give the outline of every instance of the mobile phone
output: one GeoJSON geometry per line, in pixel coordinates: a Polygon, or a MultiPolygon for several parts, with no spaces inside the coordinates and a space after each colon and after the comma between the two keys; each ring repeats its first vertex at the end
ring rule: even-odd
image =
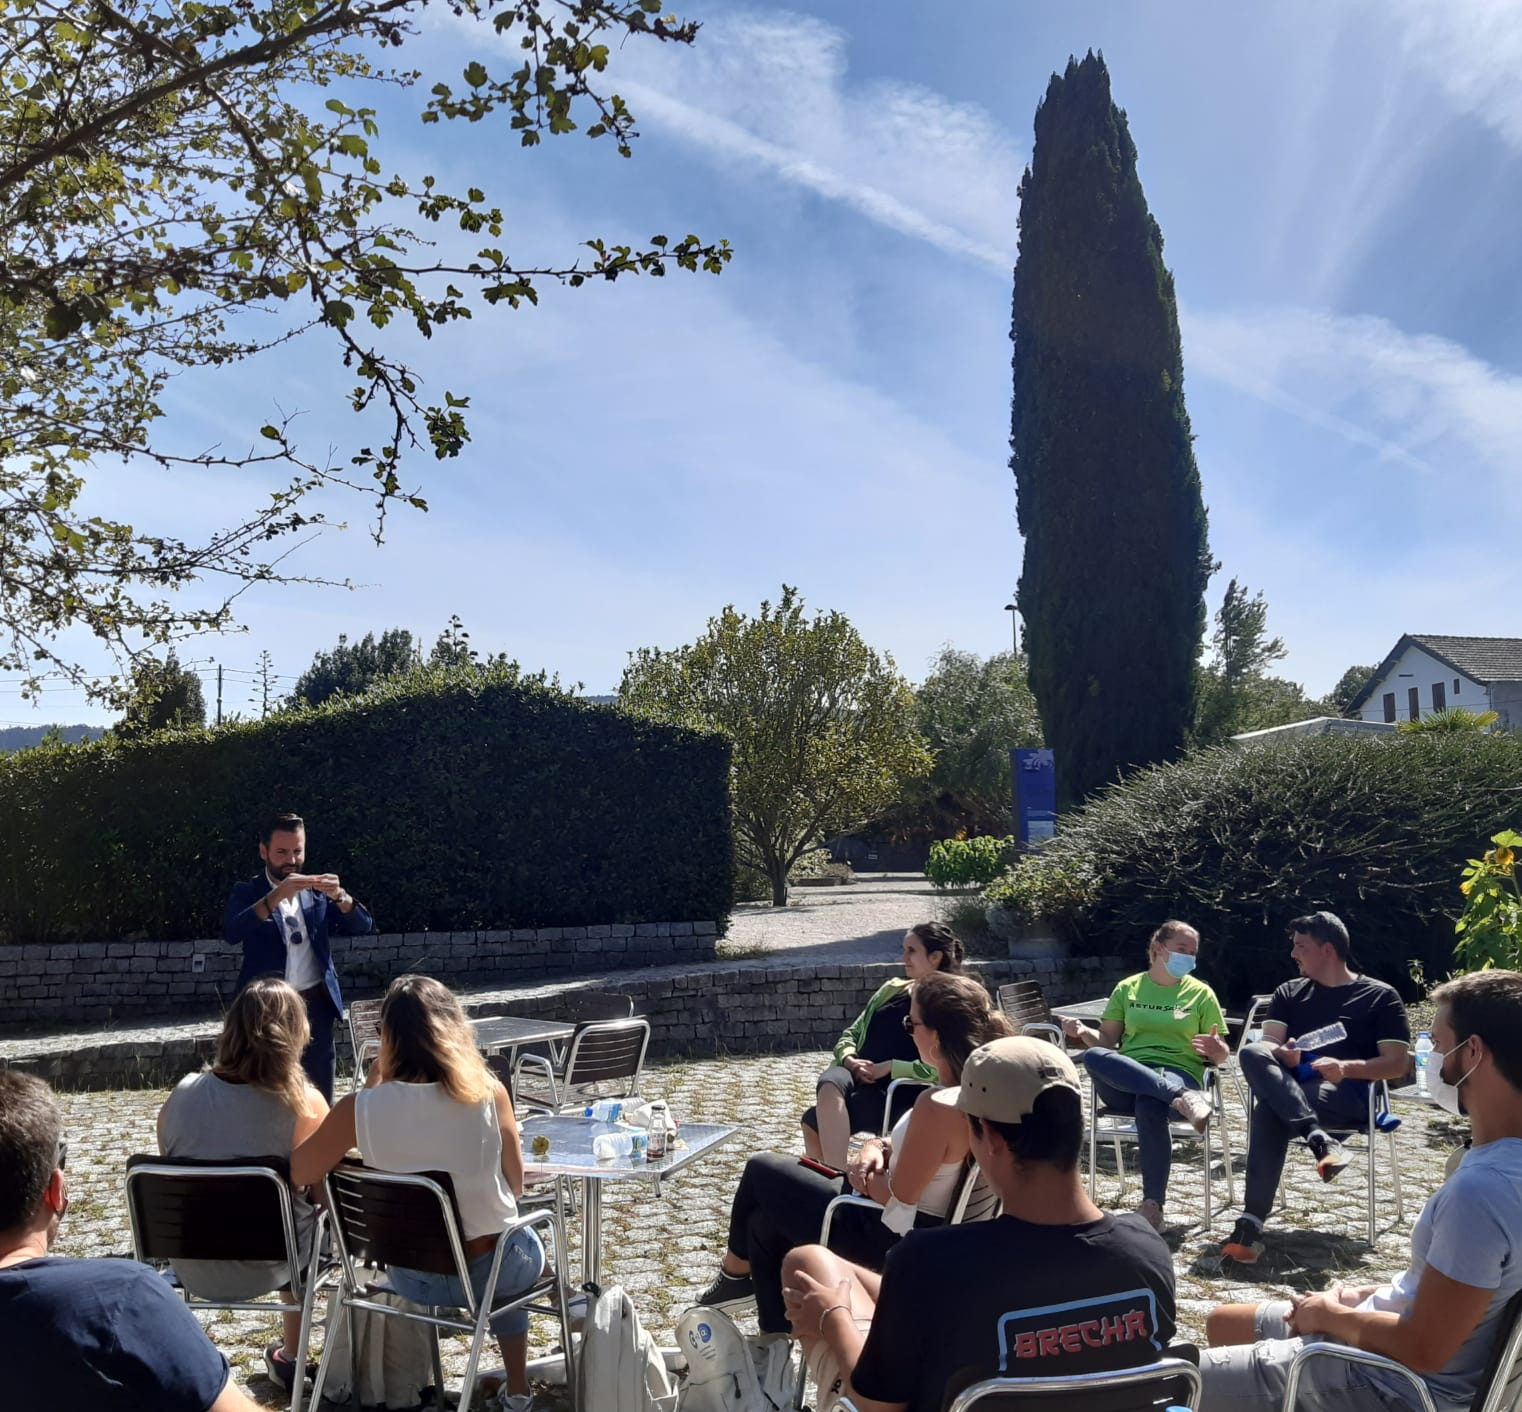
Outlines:
{"type": "Polygon", "coordinates": [[[798,1160],[800,1164],[825,1176],[835,1179],[843,1177],[846,1173],[806,1156],[801,1156],[798,1160]]]}

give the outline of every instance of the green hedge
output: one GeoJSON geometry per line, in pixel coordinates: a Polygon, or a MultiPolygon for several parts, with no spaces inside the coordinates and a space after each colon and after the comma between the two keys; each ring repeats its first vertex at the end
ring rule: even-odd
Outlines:
{"type": "Polygon", "coordinates": [[[1370,972],[1412,993],[1411,962],[1418,962],[1431,979],[1452,969],[1453,921],[1461,907],[1460,871],[1496,831],[1522,818],[1522,736],[1470,735],[1376,738],[1333,736],[1194,752],[1180,761],[1138,772],[1063,819],[1057,836],[986,891],[994,923],[1057,931],[1082,955],[1132,951],[1142,965],[1147,933],[1168,915],[1189,920],[1203,933],[1200,974],[1234,1000],[1293,975],[1284,928],[1291,918],[1322,907],[1338,913],[1349,926],[1357,956],[1370,972]]]}
{"type": "Polygon", "coordinates": [[[0,942],[217,935],[232,882],[257,872],[256,831],[262,817],[291,809],[307,818],[309,866],[339,873],[387,932],[723,919],[730,910],[733,883],[729,801],[729,745],[718,737],[644,722],[605,707],[592,706],[504,670],[464,677],[425,671],[378,687],[364,696],[207,732],[164,733],[141,742],[46,746],[0,759],[0,942]]]}

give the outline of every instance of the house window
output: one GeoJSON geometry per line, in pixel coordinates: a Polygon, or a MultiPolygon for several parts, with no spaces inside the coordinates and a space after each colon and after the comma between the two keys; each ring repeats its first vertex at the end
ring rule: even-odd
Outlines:
{"type": "Polygon", "coordinates": [[[1408,688],[1408,705],[1409,719],[1416,720],[1420,718],[1421,712],[1419,688],[1415,686],[1408,688]]]}
{"type": "Polygon", "coordinates": [[[1456,696],[1460,694],[1460,679],[1453,679],[1453,694],[1456,696]]]}
{"type": "Polygon", "coordinates": [[[1385,722],[1392,723],[1396,721],[1396,695],[1392,692],[1383,694],[1383,717],[1385,722]]]}
{"type": "Polygon", "coordinates": [[[1445,686],[1443,682],[1434,682],[1431,689],[1432,695],[1432,704],[1434,711],[1443,711],[1446,707],[1446,699],[1445,686]]]}

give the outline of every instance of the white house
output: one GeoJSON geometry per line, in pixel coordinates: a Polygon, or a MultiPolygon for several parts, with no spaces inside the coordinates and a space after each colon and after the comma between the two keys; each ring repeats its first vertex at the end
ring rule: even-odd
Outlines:
{"type": "Polygon", "coordinates": [[[1477,713],[1495,710],[1502,726],[1522,727],[1522,639],[1405,634],[1348,707],[1346,715],[1375,723],[1419,719],[1437,710],[1458,706],[1477,713]]]}

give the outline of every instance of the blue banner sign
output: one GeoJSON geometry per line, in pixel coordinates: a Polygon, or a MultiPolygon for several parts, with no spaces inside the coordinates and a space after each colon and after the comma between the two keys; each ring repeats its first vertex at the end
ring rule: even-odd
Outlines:
{"type": "Polygon", "coordinates": [[[1014,831],[1025,847],[1038,845],[1054,836],[1056,821],[1056,794],[1054,752],[1049,749],[1015,749],[1010,752],[1014,795],[1014,831]]]}

